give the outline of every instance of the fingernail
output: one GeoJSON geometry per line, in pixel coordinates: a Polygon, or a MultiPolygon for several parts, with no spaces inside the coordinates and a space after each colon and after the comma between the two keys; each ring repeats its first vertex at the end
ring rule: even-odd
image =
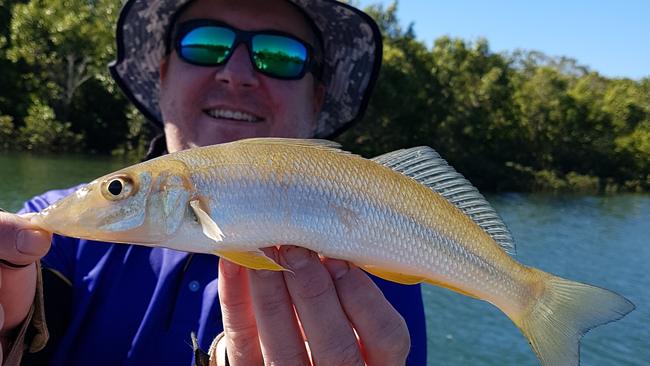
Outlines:
{"type": "Polygon", "coordinates": [[[234,277],[238,275],[242,267],[238,265],[227,260],[222,258],[221,260],[220,258],[221,264],[221,266],[223,274],[228,277],[234,277]]]}
{"type": "Polygon", "coordinates": [[[16,248],[22,254],[33,256],[41,256],[45,254],[50,240],[49,234],[42,231],[25,229],[26,230],[20,230],[17,235],[16,248]]]}
{"type": "Polygon", "coordinates": [[[347,262],[341,260],[329,259],[324,260],[324,264],[327,269],[334,280],[338,280],[339,279],[349,272],[350,267],[347,262]]]}
{"type": "Polygon", "coordinates": [[[308,265],[312,256],[311,252],[304,248],[291,246],[287,246],[282,248],[281,256],[284,260],[287,266],[293,269],[299,269],[304,267],[308,265]]]}

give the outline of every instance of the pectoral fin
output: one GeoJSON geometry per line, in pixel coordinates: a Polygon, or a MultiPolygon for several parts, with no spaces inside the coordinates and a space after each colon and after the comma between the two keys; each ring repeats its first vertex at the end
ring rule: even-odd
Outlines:
{"type": "Polygon", "coordinates": [[[376,276],[386,280],[398,283],[403,284],[411,285],[420,283],[426,280],[421,277],[407,275],[399,273],[387,271],[374,266],[362,265],[361,268],[370,273],[376,276]]]}
{"type": "Polygon", "coordinates": [[[230,261],[248,268],[260,270],[261,269],[275,271],[291,271],[279,265],[276,261],[266,256],[261,250],[249,251],[225,251],[217,251],[216,254],[230,261]]]}
{"type": "Polygon", "coordinates": [[[202,230],[205,235],[210,238],[217,242],[223,241],[224,235],[219,227],[205,211],[201,208],[198,200],[190,200],[190,205],[198,220],[202,227],[202,230]]]}

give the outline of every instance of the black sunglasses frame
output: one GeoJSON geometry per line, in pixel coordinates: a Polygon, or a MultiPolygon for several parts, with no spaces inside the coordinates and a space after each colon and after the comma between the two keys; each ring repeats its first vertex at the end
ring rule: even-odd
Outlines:
{"type": "Polygon", "coordinates": [[[271,78],[283,80],[298,80],[303,78],[307,72],[311,72],[316,79],[320,80],[322,69],[322,64],[317,60],[315,48],[307,42],[291,34],[275,30],[265,30],[247,31],[238,29],[226,23],[211,19],[193,19],[180,23],[176,29],[173,44],[177,54],[180,59],[189,64],[205,67],[213,67],[225,65],[228,61],[238,46],[243,43],[246,47],[249,55],[251,64],[256,71],[271,78]],[[258,68],[254,59],[252,48],[252,39],[257,35],[269,35],[286,37],[299,43],[305,47],[306,51],[306,59],[301,70],[297,75],[289,77],[280,76],[258,68]],[[201,63],[185,58],[181,52],[182,42],[185,36],[196,29],[202,27],[218,27],[227,29],[233,32],[235,36],[233,43],[223,61],[218,63],[201,63]]]}

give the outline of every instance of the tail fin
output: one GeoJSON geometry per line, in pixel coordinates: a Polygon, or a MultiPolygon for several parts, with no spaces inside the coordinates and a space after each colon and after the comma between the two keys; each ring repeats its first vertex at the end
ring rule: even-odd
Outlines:
{"type": "Polygon", "coordinates": [[[544,289],[536,304],[532,305],[530,312],[521,319],[514,321],[528,339],[543,366],[579,366],[579,340],[589,330],[597,326],[617,320],[634,310],[635,306],[625,298],[611,291],[593,286],[567,280],[533,269],[543,279],[544,289]]]}

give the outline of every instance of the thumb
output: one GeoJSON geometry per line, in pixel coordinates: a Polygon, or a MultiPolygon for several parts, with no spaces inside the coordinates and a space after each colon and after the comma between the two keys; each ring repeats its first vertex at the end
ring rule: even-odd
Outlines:
{"type": "Polygon", "coordinates": [[[0,212],[0,261],[9,267],[22,266],[30,264],[36,261],[45,255],[50,248],[51,238],[51,233],[42,230],[30,223],[28,219],[18,215],[0,212]]]}

